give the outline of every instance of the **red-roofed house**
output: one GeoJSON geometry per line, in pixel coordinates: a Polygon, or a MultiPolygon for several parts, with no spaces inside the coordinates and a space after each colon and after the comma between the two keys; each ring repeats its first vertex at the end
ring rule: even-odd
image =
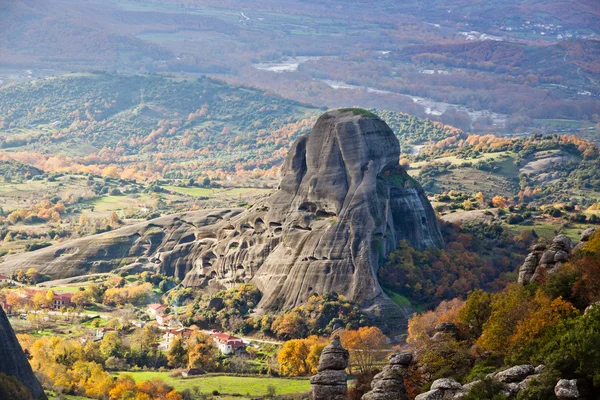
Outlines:
{"type": "Polygon", "coordinates": [[[154,318],[158,315],[163,313],[162,312],[166,309],[165,305],[154,303],[156,304],[149,304],[147,307],[147,311],[150,316],[154,318]]]}
{"type": "Polygon", "coordinates": [[[64,293],[60,294],[54,294],[53,301],[53,308],[55,309],[59,309],[63,307],[68,307],[72,304],[71,303],[73,295],[72,293],[64,293]]]}
{"type": "Polygon", "coordinates": [[[219,348],[222,354],[232,354],[237,351],[244,351],[247,345],[243,341],[242,339],[229,335],[225,333],[214,333],[216,334],[211,334],[211,336],[219,348]]]}

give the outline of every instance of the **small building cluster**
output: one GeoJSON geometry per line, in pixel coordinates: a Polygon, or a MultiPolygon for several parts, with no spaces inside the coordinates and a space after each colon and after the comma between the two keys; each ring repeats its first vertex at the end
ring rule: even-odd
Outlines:
{"type": "MultiPolygon", "coordinates": [[[[193,332],[199,330],[195,328],[184,327],[179,321],[176,316],[165,313],[167,306],[156,303],[147,305],[147,314],[156,321],[160,328],[164,330],[163,339],[161,342],[160,347],[165,350],[169,349],[174,339],[178,337],[185,341],[192,336],[193,332]]],[[[244,352],[248,344],[240,338],[212,329],[214,330],[205,331],[213,340],[222,354],[227,355],[244,352]]]]}

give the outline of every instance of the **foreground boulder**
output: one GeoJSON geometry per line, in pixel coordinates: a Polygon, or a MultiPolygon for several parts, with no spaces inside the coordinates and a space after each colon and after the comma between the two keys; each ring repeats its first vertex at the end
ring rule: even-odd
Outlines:
{"type": "Polygon", "coordinates": [[[9,376],[13,376],[19,380],[31,393],[34,399],[46,399],[44,392],[29,363],[17,339],[4,310],[0,306],[0,372],[9,376]]]}
{"type": "Polygon", "coordinates": [[[338,336],[334,336],[330,343],[324,348],[319,359],[318,373],[310,378],[310,395],[312,400],[346,400],[347,390],[347,385],[346,381],[347,377],[345,370],[348,364],[349,354],[347,350],[342,347],[338,336]]]}
{"type": "Polygon", "coordinates": [[[421,186],[399,166],[400,145],[397,139],[386,123],[374,115],[352,109],[330,111],[321,116],[311,132],[294,142],[282,167],[282,178],[279,190],[246,210],[236,209],[192,212],[164,217],[97,235],[7,258],[0,266],[0,272],[9,275],[17,269],[35,268],[42,273],[57,278],[122,269],[135,270],[150,269],[182,279],[185,286],[217,291],[250,280],[263,294],[257,313],[274,312],[302,305],[313,293],[335,292],[360,305],[362,311],[387,332],[404,329],[412,310],[402,310],[385,295],[377,280],[378,265],[403,239],[416,248],[441,247],[443,242],[435,214],[421,186]]]}
{"type": "Polygon", "coordinates": [[[389,363],[381,372],[374,376],[371,385],[372,390],[362,396],[362,400],[408,400],[405,386],[404,379],[407,374],[407,369],[412,360],[412,353],[399,353],[390,355],[389,359],[389,363]]]}
{"type": "Polygon", "coordinates": [[[577,400],[588,399],[589,391],[585,382],[581,380],[575,379],[570,380],[564,379],[560,379],[557,383],[555,387],[555,393],[556,397],[560,400],[577,400]]]}

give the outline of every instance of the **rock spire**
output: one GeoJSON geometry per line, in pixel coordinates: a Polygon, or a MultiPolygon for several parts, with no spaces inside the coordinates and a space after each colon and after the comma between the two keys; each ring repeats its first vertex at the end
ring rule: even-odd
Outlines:
{"type": "Polygon", "coordinates": [[[312,400],[346,400],[347,390],[347,385],[346,381],[347,377],[345,370],[348,364],[349,354],[347,350],[342,347],[339,336],[334,336],[330,343],[324,348],[319,359],[318,373],[310,378],[310,395],[312,400]]]}

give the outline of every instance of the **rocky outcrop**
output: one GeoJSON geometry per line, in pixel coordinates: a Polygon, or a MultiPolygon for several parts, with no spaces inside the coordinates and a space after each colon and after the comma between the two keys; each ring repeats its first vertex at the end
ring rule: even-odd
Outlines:
{"type": "Polygon", "coordinates": [[[310,378],[310,395],[312,400],[346,400],[347,390],[347,376],[345,369],[348,364],[349,354],[347,350],[342,347],[338,336],[334,336],[330,343],[324,348],[319,359],[318,373],[310,378]]]}
{"type": "Polygon", "coordinates": [[[589,227],[591,228],[588,228],[581,233],[580,238],[581,242],[586,242],[590,240],[598,231],[598,228],[594,227],[589,227]]]}
{"type": "Polygon", "coordinates": [[[521,391],[527,388],[531,381],[539,376],[540,373],[544,370],[545,366],[541,365],[535,367],[531,365],[525,364],[511,367],[502,371],[490,374],[487,377],[503,384],[503,392],[506,397],[513,398],[521,391]]]}
{"type": "Polygon", "coordinates": [[[585,382],[581,380],[575,379],[570,380],[564,379],[560,379],[557,383],[554,390],[556,397],[560,400],[581,400],[589,398],[589,391],[585,382]]]}
{"type": "MultiPolygon", "coordinates": [[[[531,381],[540,375],[544,368],[543,364],[535,368],[531,365],[518,365],[496,373],[489,374],[487,378],[502,384],[504,395],[509,398],[513,398],[521,391],[527,388],[531,381]]],[[[482,381],[478,380],[462,385],[454,380],[446,378],[436,380],[432,384],[430,390],[415,397],[415,400],[457,400],[465,398],[471,389],[482,381]]]]}
{"type": "Polygon", "coordinates": [[[555,273],[561,265],[569,259],[569,256],[574,247],[572,241],[566,236],[561,234],[555,237],[549,249],[545,244],[536,244],[531,253],[527,256],[525,261],[519,270],[518,282],[524,284],[531,283],[544,276],[555,273]]]}
{"type": "Polygon", "coordinates": [[[531,365],[518,365],[499,372],[494,375],[494,379],[500,382],[505,383],[512,383],[519,382],[523,380],[527,377],[531,375],[535,372],[535,367],[531,365]]]}
{"type": "Polygon", "coordinates": [[[454,323],[450,322],[443,322],[436,325],[434,329],[435,333],[431,338],[434,341],[440,341],[450,339],[459,339],[459,332],[458,328],[454,323]]]}
{"type": "Polygon", "coordinates": [[[404,379],[407,374],[407,369],[411,362],[413,357],[411,353],[398,353],[389,356],[389,363],[381,372],[374,376],[371,385],[372,390],[362,396],[362,400],[408,400],[404,382],[404,379]]]}
{"type": "Polygon", "coordinates": [[[34,399],[46,399],[44,392],[29,363],[17,339],[4,310],[0,306],[0,372],[10,376],[16,377],[31,393],[34,399]]]}
{"type": "Polygon", "coordinates": [[[524,284],[531,283],[544,276],[555,273],[560,267],[564,263],[568,261],[572,253],[577,251],[598,232],[598,228],[592,227],[584,230],[580,236],[580,242],[576,247],[568,237],[562,234],[555,237],[552,243],[549,247],[544,244],[536,244],[525,260],[519,271],[518,282],[524,284]]]}
{"type": "Polygon", "coordinates": [[[0,264],[0,272],[7,274],[19,268],[34,268],[55,278],[112,270],[116,268],[136,270],[152,269],[181,278],[185,286],[209,289],[227,288],[242,282],[252,281],[263,293],[257,312],[275,312],[301,305],[314,293],[336,292],[357,303],[373,322],[389,332],[404,328],[412,310],[401,310],[383,292],[377,280],[378,266],[402,239],[417,248],[439,247],[443,244],[435,214],[422,189],[399,165],[399,141],[382,119],[347,110],[328,112],[321,116],[310,133],[297,139],[292,146],[282,168],[282,178],[279,190],[246,209],[201,211],[169,216],[13,257],[0,264]]]}
{"type": "Polygon", "coordinates": [[[461,384],[452,379],[443,378],[434,381],[431,386],[430,390],[415,397],[415,400],[436,400],[457,399],[461,397],[466,392],[461,384]]]}

